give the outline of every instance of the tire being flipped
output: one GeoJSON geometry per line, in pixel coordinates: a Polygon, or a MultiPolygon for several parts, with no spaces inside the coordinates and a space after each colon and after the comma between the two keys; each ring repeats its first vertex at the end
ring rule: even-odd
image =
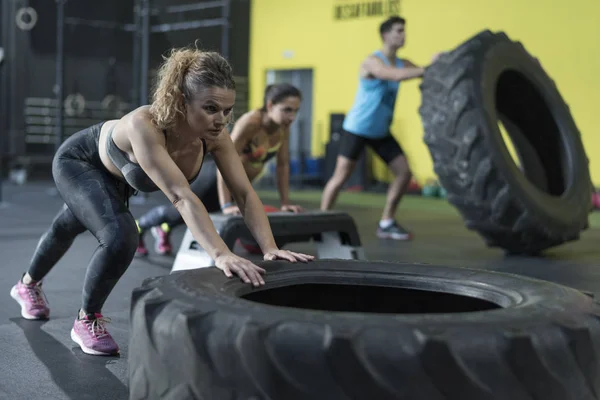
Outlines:
{"type": "Polygon", "coordinates": [[[356,399],[399,400],[589,400],[600,398],[600,306],[589,297],[573,289],[528,278],[479,270],[427,265],[341,260],[318,260],[300,265],[283,262],[261,262],[267,273],[265,286],[256,290],[237,279],[228,279],[215,267],[179,272],[145,281],[132,295],[129,371],[130,399],[275,400],[344,400],[356,399]]]}
{"type": "Polygon", "coordinates": [[[441,185],[447,190],[449,202],[459,210],[468,228],[477,231],[490,247],[500,247],[514,254],[537,254],[549,248],[578,239],[581,231],[587,228],[591,204],[592,186],[586,153],[577,127],[556,86],[536,59],[531,56],[520,43],[511,41],[505,34],[483,31],[443,56],[426,70],[421,85],[422,103],[419,110],[425,131],[424,140],[428,147],[441,185]],[[498,120],[503,121],[520,160],[521,170],[513,160],[499,130],[498,120]]]}

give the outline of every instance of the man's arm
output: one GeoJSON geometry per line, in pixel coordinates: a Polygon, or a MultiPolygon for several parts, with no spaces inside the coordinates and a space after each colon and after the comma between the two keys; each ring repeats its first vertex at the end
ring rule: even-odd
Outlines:
{"type": "Polygon", "coordinates": [[[402,59],[403,63],[404,63],[405,67],[415,68],[419,68],[419,66],[418,66],[408,59],[402,59]]]}
{"type": "Polygon", "coordinates": [[[396,81],[402,81],[417,78],[422,76],[425,70],[423,67],[411,66],[406,66],[402,68],[394,67],[386,65],[382,60],[374,56],[370,56],[362,63],[362,69],[370,75],[378,79],[396,81]]]}
{"type": "Polygon", "coordinates": [[[207,211],[199,198],[193,193],[185,176],[171,158],[166,149],[162,133],[146,119],[141,117],[134,117],[129,124],[129,138],[133,152],[138,163],[150,178],[178,210],[193,236],[212,258],[216,259],[221,255],[231,253],[217,232],[207,211]]]}
{"type": "Polygon", "coordinates": [[[218,142],[216,149],[212,152],[217,166],[225,183],[231,190],[232,195],[236,202],[244,218],[246,224],[253,236],[257,241],[264,254],[276,251],[277,247],[262,203],[254,190],[244,169],[243,165],[236,149],[229,135],[223,132],[223,136],[218,142]]]}

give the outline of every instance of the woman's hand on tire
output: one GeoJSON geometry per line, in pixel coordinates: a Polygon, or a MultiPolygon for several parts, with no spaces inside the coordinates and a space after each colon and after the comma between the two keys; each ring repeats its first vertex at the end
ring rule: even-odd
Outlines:
{"type": "Polygon", "coordinates": [[[267,251],[264,255],[264,260],[270,260],[270,261],[279,259],[288,261],[293,262],[301,261],[305,263],[314,259],[314,256],[301,253],[292,252],[287,250],[274,249],[276,250],[267,251]]]}
{"type": "Polygon", "coordinates": [[[266,284],[261,274],[267,273],[264,269],[259,267],[248,260],[231,253],[217,257],[215,260],[215,266],[223,271],[228,278],[232,277],[234,273],[240,277],[244,283],[251,283],[255,286],[260,286],[266,284]]]}

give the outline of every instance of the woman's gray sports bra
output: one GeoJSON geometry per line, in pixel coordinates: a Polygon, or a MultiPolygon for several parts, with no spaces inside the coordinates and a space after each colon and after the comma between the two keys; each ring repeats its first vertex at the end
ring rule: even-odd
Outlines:
{"type": "MultiPolygon", "coordinates": [[[[144,192],[154,192],[160,190],[152,180],[148,176],[139,164],[131,162],[128,157],[127,153],[119,149],[112,138],[112,133],[114,128],[114,124],[106,135],[106,147],[108,156],[114,164],[121,172],[126,181],[134,190],[144,192]]],[[[199,174],[206,156],[206,143],[204,139],[202,139],[203,151],[203,159],[198,174],[199,174]]],[[[191,182],[196,179],[197,176],[188,182],[191,182]]],[[[166,131],[162,132],[166,135],[166,131]]]]}

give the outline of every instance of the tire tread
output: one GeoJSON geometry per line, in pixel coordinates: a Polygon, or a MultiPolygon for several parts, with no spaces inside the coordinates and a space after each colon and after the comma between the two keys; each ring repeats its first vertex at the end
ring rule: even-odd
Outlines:
{"type": "Polygon", "coordinates": [[[446,332],[403,329],[392,332],[383,345],[373,331],[359,331],[353,334],[327,328],[316,328],[309,323],[287,322],[264,327],[251,318],[236,318],[215,310],[204,310],[193,315],[176,300],[170,299],[162,292],[152,289],[137,297],[137,302],[132,305],[132,315],[135,319],[130,352],[130,399],[169,399],[234,400],[238,399],[275,400],[282,398],[293,400],[349,400],[359,398],[414,400],[482,400],[510,398],[516,400],[597,400],[600,386],[600,368],[599,351],[600,323],[597,316],[584,315],[575,318],[575,327],[557,323],[543,327],[544,337],[562,336],[564,340],[554,341],[551,350],[537,339],[538,329],[508,326],[481,340],[486,351],[486,368],[478,368],[482,355],[478,348],[446,332]],[[174,320],[185,320],[189,329],[183,333],[188,340],[178,342],[195,362],[203,366],[194,372],[203,379],[190,379],[191,375],[179,373],[162,360],[169,355],[169,337],[157,339],[156,335],[165,335],[169,330],[155,331],[156,326],[171,326],[178,331],[185,327],[173,324],[174,320]],[[299,345],[307,350],[307,359],[314,362],[310,372],[303,372],[303,381],[291,376],[299,371],[294,357],[283,354],[282,336],[289,341],[305,338],[299,345]],[[543,357],[550,355],[571,355],[571,363],[580,368],[571,368],[569,379],[562,377],[564,370],[543,357]],[[569,392],[566,385],[581,383],[577,393],[569,392]],[[399,362],[394,368],[390,368],[390,356],[399,362]],[[409,369],[410,374],[400,375],[397,368],[409,369]]]}
{"type": "Polygon", "coordinates": [[[538,220],[519,202],[494,163],[484,135],[485,121],[480,116],[486,113],[475,102],[473,72],[489,47],[499,43],[513,43],[504,32],[496,33],[486,30],[481,32],[451,52],[440,57],[438,61],[427,69],[421,84],[422,102],[419,108],[424,130],[424,141],[428,148],[434,164],[434,171],[448,194],[448,201],[457,208],[466,221],[467,228],[478,232],[489,247],[501,247],[511,254],[537,254],[551,247],[577,239],[587,222],[587,217],[579,224],[568,229],[551,229],[542,221],[538,220]]]}

